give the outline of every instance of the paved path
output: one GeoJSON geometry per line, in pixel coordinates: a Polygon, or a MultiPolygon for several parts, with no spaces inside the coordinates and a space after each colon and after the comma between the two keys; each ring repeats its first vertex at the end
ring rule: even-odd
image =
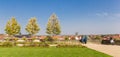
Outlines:
{"type": "Polygon", "coordinates": [[[98,44],[89,43],[85,44],[82,44],[88,47],[89,48],[102,52],[110,55],[114,57],[120,57],[120,46],[114,45],[106,45],[98,44]]]}

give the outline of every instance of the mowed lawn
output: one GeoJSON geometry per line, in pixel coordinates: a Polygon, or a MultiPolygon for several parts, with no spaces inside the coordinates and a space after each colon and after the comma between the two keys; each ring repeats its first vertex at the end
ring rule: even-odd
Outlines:
{"type": "Polygon", "coordinates": [[[47,48],[31,47],[32,48],[28,47],[13,47],[9,48],[5,47],[0,47],[0,57],[112,57],[108,55],[100,52],[98,52],[94,50],[86,48],[57,48],[53,47],[47,48]]]}

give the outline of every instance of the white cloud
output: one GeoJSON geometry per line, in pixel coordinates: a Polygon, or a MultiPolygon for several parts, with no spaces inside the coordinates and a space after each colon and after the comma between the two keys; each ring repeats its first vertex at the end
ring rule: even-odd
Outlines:
{"type": "Polygon", "coordinates": [[[103,13],[96,13],[97,16],[102,16],[102,17],[110,15],[106,12],[101,12],[103,13]]]}
{"type": "Polygon", "coordinates": [[[110,13],[106,12],[100,12],[102,13],[98,13],[94,14],[99,18],[100,17],[105,17],[105,19],[112,20],[116,21],[114,20],[119,21],[120,21],[120,13],[118,12],[119,13],[114,13],[108,12],[110,13]]]}

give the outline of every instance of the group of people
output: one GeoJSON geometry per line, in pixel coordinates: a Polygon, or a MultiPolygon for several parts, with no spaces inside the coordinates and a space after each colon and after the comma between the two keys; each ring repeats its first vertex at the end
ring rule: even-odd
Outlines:
{"type": "Polygon", "coordinates": [[[84,36],[79,36],[79,39],[76,35],[75,39],[80,41],[81,43],[86,44],[87,44],[87,42],[88,36],[86,35],[82,35],[84,36]]]}

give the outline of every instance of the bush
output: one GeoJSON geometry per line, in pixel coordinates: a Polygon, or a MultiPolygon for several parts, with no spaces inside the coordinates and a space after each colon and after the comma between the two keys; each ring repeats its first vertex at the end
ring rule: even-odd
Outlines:
{"type": "Polygon", "coordinates": [[[26,41],[27,39],[28,38],[24,37],[21,39],[26,41]]]}
{"type": "Polygon", "coordinates": [[[27,47],[49,47],[49,45],[43,42],[33,42],[28,46],[24,46],[27,47]]]}
{"type": "Polygon", "coordinates": [[[36,39],[37,38],[32,38],[32,41],[36,39]]]}
{"type": "Polygon", "coordinates": [[[12,47],[13,45],[13,43],[8,41],[4,42],[2,44],[3,47],[12,47]]]}
{"type": "Polygon", "coordinates": [[[54,39],[50,36],[48,36],[43,40],[52,42],[54,39]]]}
{"type": "Polygon", "coordinates": [[[3,40],[10,41],[10,38],[6,38],[3,40]]]}
{"type": "Polygon", "coordinates": [[[17,41],[18,39],[19,38],[14,38],[14,41],[17,41]]]}
{"type": "Polygon", "coordinates": [[[120,40],[120,38],[113,38],[116,40],[120,40]]]}
{"type": "Polygon", "coordinates": [[[41,43],[40,46],[41,47],[49,47],[49,45],[45,43],[41,43]]]}
{"type": "Polygon", "coordinates": [[[69,37],[67,36],[66,35],[65,40],[69,40],[69,37]]]}
{"type": "Polygon", "coordinates": [[[76,48],[82,47],[86,47],[79,44],[74,45],[70,44],[59,44],[55,47],[60,48],[72,47],[70,48],[78,47],[76,48]]]}
{"type": "Polygon", "coordinates": [[[40,46],[40,42],[33,42],[32,45],[33,46],[35,47],[40,46]]]}
{"type": "Polygon", "coordinates": [[[110,40],[103,40],[102,39],[101,44],[110,44],[110,40]]]}
{"type": "Polygon", "coordinates": [[[0,41],[0,46],[2,46],[2,43],[0,41]]]}
{"type": "Polygon", "coordinates": [[[115,40],[115,44],[114,42],[115,45],[120,45],[120,40],[115,40]]]}
{"type": "Polygon", "coordinates": [[[29,46],[35,47],[39,46],[41,42],[41,41],[34,38],[32,38],[32,42],[28,43],[31,45],[29,46]]]}
{"type": "Polygon", "coordinates": [[[30,47],[31,46],[31,42],[25,42],[24,45],[24,47],[30,47]]]}

